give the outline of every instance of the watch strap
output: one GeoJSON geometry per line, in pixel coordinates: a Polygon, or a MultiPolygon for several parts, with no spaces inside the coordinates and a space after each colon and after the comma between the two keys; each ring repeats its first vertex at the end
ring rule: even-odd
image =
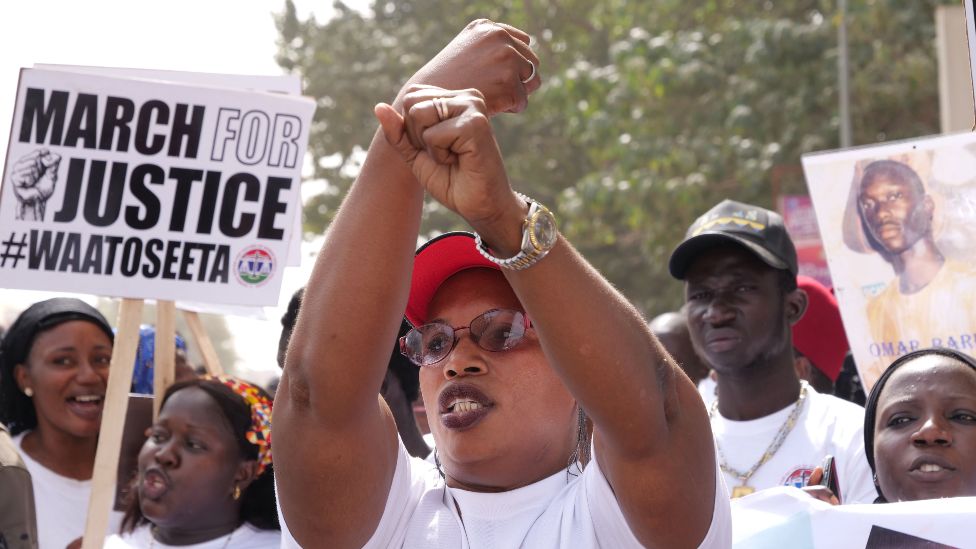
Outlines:
{"type": "Polygon", "coordinates": [[[505,269],[520,271],[532,266],[548,254],[549,249],[538,250],[531,244],[529,234],[530,228],[528,224],[539,209],[546,209],[540,203],[521,193],[516,193],[520,198],[529,204],[529,211],[523,223],[521,249],[515,256],[504,259],[494,256],[487,247],[479,234],[475,232],[475,240],[476,248],[483,257],[505,269]]]}

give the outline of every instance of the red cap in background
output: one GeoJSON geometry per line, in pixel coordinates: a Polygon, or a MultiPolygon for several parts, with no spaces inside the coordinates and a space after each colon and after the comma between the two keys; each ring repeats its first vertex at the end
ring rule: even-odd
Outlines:
{"type": "Polygon", "coordinates": [[[804,316],[792,327],[793,346],[805,356],[832,381],[836,381],[849,348],[837,301],[831,291],[813,278],[801,275],[797,277],[797,286],[808,294],[809,304],[804,316]]]}

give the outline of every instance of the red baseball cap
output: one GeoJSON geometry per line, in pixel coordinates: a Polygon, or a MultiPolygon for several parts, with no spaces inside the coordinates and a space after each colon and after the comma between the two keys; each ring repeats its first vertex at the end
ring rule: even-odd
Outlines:
{"type": "Polygon", "coordinates": [[[798,275],[796,284],[807,293],[809,300],[808,308],[803,316],[792,328],[794,347],[805,356],[832,381],[836,381],[849,348],[837,301],[832,292],[818,281],[810,277],[798,275]]]}
{"type": "Polygon", "coordinates": [[[487,268],[500,271],[500,267],[484,258],[476,249],[475,238],[472,233],[458,231],[443,234],[432,239],[419,248],[415,254],[410,290],[405,315],[411,325],[418,326],[426,324],[429,304],[439,287],[451,276],[465,270],[475,268],[487,268]]]}

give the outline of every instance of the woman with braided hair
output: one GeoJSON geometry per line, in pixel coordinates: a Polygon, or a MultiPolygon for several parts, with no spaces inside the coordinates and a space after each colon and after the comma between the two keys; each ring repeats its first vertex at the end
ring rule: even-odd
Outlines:
{"type": "Polygon", "coordinates": [[[281,542],[275,504],[270,429],[272,401],[265,391],[247,382],[222,376],[191,380],[174,384],[166,391],[158,419],[147,432],[148,437],[139,454],[137,475],[133,482],[121,534],[108,537],[105,547],[116,549],[135,547],[218,549],[229,547],[244,549],[277,548],[281,542]]]}

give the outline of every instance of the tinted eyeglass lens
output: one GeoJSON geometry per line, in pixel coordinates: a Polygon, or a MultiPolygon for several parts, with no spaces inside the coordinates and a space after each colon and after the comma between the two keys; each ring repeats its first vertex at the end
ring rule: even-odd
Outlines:
{"type": "Polygon", "coordinates": [[[525,330],[524,316],[521,312],[510,310],[492,310],[480,316],[471,323],[471,333],[481,348],[494,352],[507,350],[512,348],[520,342],[524,336],[525,330]]]}
{"type": "Polygon", "coordinates": [[[469,326],[453,328],[446,324],[438,322],[427,324],[410,330],[403,340],[401,351],[414,363],[423,366],[431,366],[443,360],[453,349],[457,342],[457,331],[468,328],[472,338],[482,349],[494,352],[509,350],[519,344],[524,339],[526,324],[524,313],[512,310],[498,309],[485,312],[474,319],[469,326]]]}
{"type": "Polygon", "coordinates": [[[411,329],[401,340],[401,353],[417,365],[422,365],[422,358],[421,354],[422,344],[422,334],[416,329],[411,329]]]}
{"type": "Polygon", "coordinates": [[[448,355],[453,348],[455,343],[455,336],[454,329],[447,325],[442,323],[434,323],[422,326],[419,331],[420,364],[427,365],[432,364],[441,360],[448,355]]]}

